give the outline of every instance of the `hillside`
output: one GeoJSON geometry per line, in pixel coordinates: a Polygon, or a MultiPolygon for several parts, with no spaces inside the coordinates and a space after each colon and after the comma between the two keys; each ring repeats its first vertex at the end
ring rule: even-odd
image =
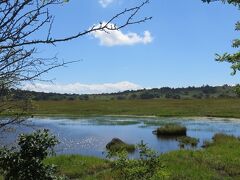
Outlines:
{"type": "Polygon", "coordinates": [[[57,100],[55,101],[62,100],[120,100],[143,99],[201,99],[218,98],[222,99],[231,98],[239,98],[235,91],[235,87],[227,85],[219,86],[211,86],[205,85],[207,86],[197,87],[177,88],[173,88],[165,87],[161,88],[145,89],[133,91],[126,91],[117,93],[103,94],[80,95],[76,94],[69,94],[49,93],[29,91],[15,90],[12,89],[14,99],[18,100],[23,99],[27,96],[36,101],[43,100],[57,100]]]}

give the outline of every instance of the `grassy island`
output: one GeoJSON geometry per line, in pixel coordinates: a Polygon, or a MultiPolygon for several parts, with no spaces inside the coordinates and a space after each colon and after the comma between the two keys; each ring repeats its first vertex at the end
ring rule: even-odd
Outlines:
{"type": "Polygon", "coordinates": [[[157,129],[155,132],[158,136],[186,136],[187,130],[187,128],[183,126],[176,124],[167,124],[157,129]]]}

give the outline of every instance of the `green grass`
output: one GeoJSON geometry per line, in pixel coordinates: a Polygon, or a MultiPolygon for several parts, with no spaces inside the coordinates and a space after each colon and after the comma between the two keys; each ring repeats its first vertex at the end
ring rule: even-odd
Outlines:
{"type": "Polygon", "coordinates": [[[78,100],[72,101],[34,101],[35,109],[34,114],[39,115],[46,115],[59,116],[63,115],[70,116],[83,116],[106,115],[125,115],[148,116],[163,116],[161,117],[170,116],[182,117],[185,116],[194,116],[225,117],[233,117],[240,118],[240,99],[214,99],[192,100],[160,100],[155,99],[151,100],[96,100],[82,101],[78,100]]]}
{"type": "Polygon", "coordinates": [[[193,147],[196,147],[199,142],[199,139],[193,137],[185,136],[181,136],[183,137],[178,137],[177,140],[180,144],[181,147],[184,147],[184,145],[189,145],[193,147]]]}
{"type": "Polygon", "coordinates": [[[158,136],[186,136],[187,128],[183,126],[176,124],[167,124],[157,129],[156,132],[158,136]]]}
{"type": "MultiPolygon", "coordinates": [[[[200,150],[181,150],[175,151],[160,155],[160,162],[164,164],[165,168],[169,175],[169,179],[191,179],[198,180],[205,179],[203,180],[218,179],[240,179],[240,140],[234,137],[221,134],[217,134],[219,135],[215,135],[214,140],[208,148],[200,150]]],[[[52,163],[58,165],[60,174],[68,176],[73,179],[88,179],[109,180],[113,179],[115,172],[111,171],[111,162],[96,158],[74,155],[72,156],[59,156],[50,158],[46,162],[51,164],[52,163]]]]}
{"type": "Polygon", "coordinates": [[[103,178],[109,175],[107,175],[110,170],[110,164],[108,161],[101,159],[93,157],[82,156],[76,155],[62,155],[60,156],[48,158],[45,162],[47,164],[53,164],[58,166],[59,174],[61,175],[65,175],[70,178],[73,179],[90,179],[99,177],[103,178]]]}
{"type": "Polygon", "coordinates": [[[194,151],[192,150],[181,150],[173,152],[168,153],[161,156],[161,160],[164,161],[165,165],[170,172],[172,180],[173,178],[181,179],[240,179],[240,150],[239,152],[240,144],[240,140],[236,138],[230,136],[222,135],[217,135],[213,143],[207,148],[203,150],[194,151]]]}

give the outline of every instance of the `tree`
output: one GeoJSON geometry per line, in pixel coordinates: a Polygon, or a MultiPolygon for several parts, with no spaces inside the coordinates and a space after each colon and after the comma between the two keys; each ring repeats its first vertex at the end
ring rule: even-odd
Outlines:
{"type": "Polygon", "coordinates": [[[140,99],[153,99],[155,97],[152,93],[145,91],[146,92],[142,92],[140,95],[140,99]]]}
{"type": "Polygon", "coordinates": [[[12,92],[9,90],[14,87],[17,87],[24,82],[37,80],[41,79],[41,75],[53,69],[73,62],[60,62],[57,57],[50,57],[48,58],[38,57],[36,53],[39,49],[35,48],[41,45],[56,45],[57,43],[69,41],[83,36],[96,31],[103,31],[107,33],[110,31],[116,31],[129,25],[142,23],[152,18],[150,17],[144,17],[136,20],[136,16],[143,6],[149,3],[149,0],[144,0],[140,5],[130,8],[128,8],[114,15],[107,21],[91,27],[67,37],[54,37],[54,33],[52,33],[52,28],[54,24],[54,16],[49,12],[48,8],[53,7],[57,7],[67,2],[66,0],[0,0],[0,114],[8,114],[10,110],[13,110],[16,117],[6,121],[0,121],[0,129],[9,124],[22,122],[18,119],[29,112],[26,109],[24,104],[20,105],[12,100],[12,92]],[[34,38],[37,33],[47,29],[46,38],[34,38]]]}
{"type": "MultiPolygon", "coordinates": [[[[223,55],[216,54],[216,60],[220,62],[227,62],[231,64],[231,68],[233,69],[232,75],[235,75],[238,70],[239,72],[240,68],[240,51],[237,52],[232,54],[228,53],[224,53],[223,55]]],[[[220,2],[231,4],[239,8],[240,8],[240,0],[201,0],[208,3],[216,1],[222,1],[220,2]]],[[[239,48],[240,46],[240,39],[235,39],[234,41],[233,39],[232,47],[235,48],[239,48]]],[[[238,21],[235,26],[235,30],[238,31],[240,30],[240,22],[238,21]]]]}

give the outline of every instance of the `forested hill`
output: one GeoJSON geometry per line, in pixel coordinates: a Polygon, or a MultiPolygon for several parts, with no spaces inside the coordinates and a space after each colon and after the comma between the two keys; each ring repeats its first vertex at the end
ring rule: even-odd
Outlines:
{"type": "Polygon", "coordinates": [[[126,91],[117,93],[105,94],[96,94],[86,95],[70,94],[48,93],[28,91],[16,90],[12,90],[14,99],[22,99],[27,96],[32,98],[32,99],[37,101],[40,100],[84,100],[112,100],[135,99],[196,99],[219,98],[238,98],[238,96],[235,92],[236,87],[226,85],[220,86],[216,86],[214,87],[206,85],[207,86],[197,87],[177,88],[173,88],[165,87],[161,88],[145,89],[133,91],[126,91]]]}

